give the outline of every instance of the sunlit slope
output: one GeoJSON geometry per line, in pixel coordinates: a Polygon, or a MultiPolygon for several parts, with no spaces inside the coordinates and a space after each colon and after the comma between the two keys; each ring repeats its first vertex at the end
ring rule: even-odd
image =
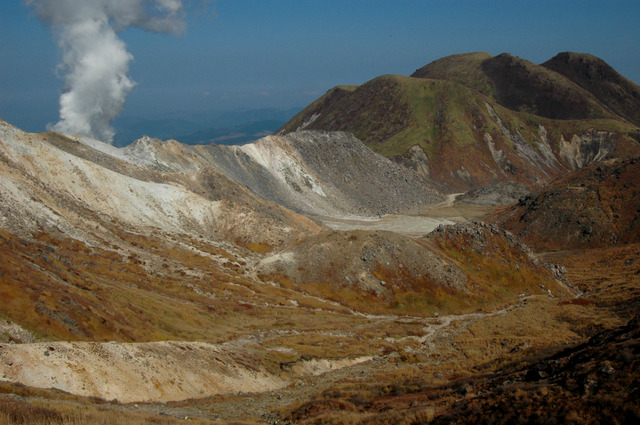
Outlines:
{"type": "Polygon", "coordinates": [[[574,169],[610,155],[625,155],[630,151],[638,152],[638,144],[634,139],[638,130],[634,125],[610,118],[571,120],[552,120],[524,112],[517,112],[502,106],[486,95],[456,82],[387,75],[372,80],[352,91],[336,88],[329,92],[321,99],[304,110],[284,127],[281,132],[293,131],[300,128],[349,131],[375,151],[394,158],[419,172],[426,178],[451,188],[466,189],[502,181],[517,181],[531,186],[540,185],[574,169]]]}

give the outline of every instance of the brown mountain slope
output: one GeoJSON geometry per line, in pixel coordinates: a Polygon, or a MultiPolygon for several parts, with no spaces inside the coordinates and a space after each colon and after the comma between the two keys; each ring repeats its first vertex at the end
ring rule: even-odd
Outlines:
{"type": "Polygon", "coordinates": [[[380,314],[405,314],[421,316],[437,313],[466,312],[502,307],[520,293],[547,294],[545,287],[557,295],[563,296],[567,293],[553,278],[551,274],[512,235],[493,226],[482,223],[472,223],[438,228],[427,236],[420,238],[407,238],[391,232],[334,232],[316,235],[263,260],[258,270],[263,279],[276,281],[287,287],[301,289],[308,293],[342,303],[358,311],[380,314]]]}
{"type": "Polygon", "coordinates": [[[561,74],[592,94],[614,113],[640,126],[640,86],[634,83],[621,75],[600,58],[587,54],[568,52],[562,52],[541,65],[560,74],[561,74]]]}
{"type": "Polygon", "coordinates": [[[508,54],[502,54],[483,62],[483,70],[496,87],[496,97],[499,103],[511,109],[529,112],[541,116],[554,119],[612,118],[611,114],[589,93],[567,81],[556,73],[550,72],[544,68],[522,59],[508,54]]]}
{"type": "Polygon", "coordinates": [[[538,250],[560,250],[604,247],[612,245],[636,242],[640,242],[640,189],[637,184],[640,180],[640,159],[634,158],[625,160],[611,160],[595,164],[555,181],[546,187],[524,198],[517,204],[496,215],[495,221],[525,240],[528,245],[538,250]]]}
{"type": "Polygon", "coordinates": [[[347,130],[359,139],[374,145],[378,145],[396,134],[406,129],[410,122],[410,105],[404,95],[401,87],[402,83],[394,76],[383,76],[374,79],[358,87],[350,86],[346,88],[339,86],[329,90],[326,94],[306,108],[310,112],[298,117],[303,120],[296,120],[285,125],[287,133],[296,130],[311,129],[329,131],[336,131],[347,130]]]}
{"type": "Polygon", "coordinates": [[[465,383],[467,393],[474,394],[431,423],[435,424],[545,423],[591,424],[610,423],[636,423],[640,418],[640,394],[636,384],[640,375],[640,318],[637,316],[625,326],[598,334],[586,342],[530,364],[513,372],[508,370],[500,374],[485,377],[483,381],[465,383]]]}
{"type": "Polygon", "coordinates": [[[419,375],[412,379],[400,379],[394,382],[367,386],[350,383],[343,385],[339,390],[327,391],[304,403],[294,405],[280,411],[280,422],[302,424],[358,424],[362,425],[403,424],[507,424],[515,423],[530,424],[628,424],[637,423],[640,418],[639,392],[637,384],[640,373],[640,322],[637,316],[626,325],[600,333],[582,344],[572,346],[551,354],[532,352],[526,358],[508,365],[496,373],[483,374],[452,380],[443,385],[433,385],[434,378],[419,375]]]}

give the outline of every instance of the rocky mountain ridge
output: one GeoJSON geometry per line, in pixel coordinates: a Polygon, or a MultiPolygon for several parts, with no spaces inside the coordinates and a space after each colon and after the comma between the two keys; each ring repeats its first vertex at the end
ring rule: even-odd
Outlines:
{"type": "Polygon", "coordinates": [[[252,143],[241,146],[208,145],[194,146],[184,145],[174,140],[166,141],[144,137],[124,148],[119,149],[82,137],[79,142],[129,163],[153,170],[172,173],[213,170],[248,188],[257,195],[304,214],[338,216],[344,215],[359,216],[382,215],[417,209],[421,206],[441,201],[442,197],[433,189],[429,188],[415,173],[373,152],[351,135],[344,133],[324,133],[307,131],[284,136],[268,136],[252,143]]]}

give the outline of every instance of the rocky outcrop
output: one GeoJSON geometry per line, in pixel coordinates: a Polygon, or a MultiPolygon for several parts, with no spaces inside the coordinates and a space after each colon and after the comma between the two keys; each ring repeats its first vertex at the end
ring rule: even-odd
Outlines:
{"type": "Polygon", "coordinates": [[[331,299],[356,310],[377,313],[384,311],[420,315],[448,312],[461,296],[465,299],[465,309],[472,310],[490,305],[500,305],[503,301],[502,285],[494,286],[497,282],[508,282],[508,291],[514,297],[523,292],[542,293],[541,288],[547,288],[557,294],[565,292],[556,283],[551,274],[514,235],[492,224],[475,222],[446,226],[442,225],[424,237],[410,239],[391,232],[373,232],[356,231],[321,234],[265,258],[258,265],[258,272],[264,280],[302,289],[311,294],[331,299]]]}
{"type": "Polygon", "coordinates": [[[431,239],[442,240],[455,239],[463,236],[469,242],[467,247],[479,253],[483,253],[488,251],[488,244],[492,243],[491,239],[496,237],[505,242],[509,247],[527,255],[531,254],[531,250],[521,242],[510,232],[499,227],[494,224],[476,221],[469,223],[462,223],[451,226],[440,226],[430,233],[427,237],[431,239]]]}
{"type": "Polygon", "coordinates": [[[494,220],[520,237],[528,244],[538,250],[557,250],[593,248],[640,241],[640,222],[637,215],[640,210],[640,193],[637,186],[640,176],[640,161],[636,158],[625,160],[610,160],[589,165],[575,173],[557,180],[548,186],[522,198],[518,203],[497,214],[494,220]]]}
{"type": "Polygon", "coordinates": [[[517,202],[523,197],[527,195],[530,191],[528,187],[519,183],[498,183],[475,189],[456,197],[456,203],[486,206],[505,206],[513,204],[517,202]]]}
{"type": "Polygon", "coordinates": [[[611,132],[597,131],[591,130],[583,135],[579,135],[573,134],[570,140],[566,140],[561,135],[559,155],[574,170],[583,168],[595,162],[601,161],[615,150],[616,144],[611,132]]]}

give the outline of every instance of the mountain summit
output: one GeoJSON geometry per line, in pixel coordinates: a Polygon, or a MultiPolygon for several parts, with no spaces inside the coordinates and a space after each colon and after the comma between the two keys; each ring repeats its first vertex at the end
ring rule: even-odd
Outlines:
{"type": "Polygon", "coordinates": [[[640,131],[633,111],[638,108],[640,88],[617,73],[602,61],[587,55],[561,54],[541,66],[506,53],[496,56],[485,53],[468,53],[445,57],[420,68],[410,76],[390,75],[380,76],[359,86],[336,86],[306,108],[280,129],[278,133],[287,133],[300,129],[350,132],[375,151],[413,168],[434,184],[451,191],[466,190],[502,182],[517,182],[532,187],[540,186],[566,173],[607,157],[622,157],[639,152],[640,131]],[[599,81],[579,75],[601,75],[599,81]]]}
{"type": "Polygon", "coordinates": [[[588,54],[562,52],[541,65],[564,76],[593,95],[600,101],[612,112],[636,125],[640,125],[640,87],[620,74],[603,60],[588,54]]]}
{"type": "Polygon", "coordinates": [[[411,77],[433,79],[444,79],[457,82],[485,94],[501,105],[515,111],[529,112],[549,119],[564,119],[614,118],[613,116],[591,93],[550,69],[509,54],[504,53],[494,57],[487,54],[469,54],[455,55],[435,61],[413,73],[411,77]]]}

